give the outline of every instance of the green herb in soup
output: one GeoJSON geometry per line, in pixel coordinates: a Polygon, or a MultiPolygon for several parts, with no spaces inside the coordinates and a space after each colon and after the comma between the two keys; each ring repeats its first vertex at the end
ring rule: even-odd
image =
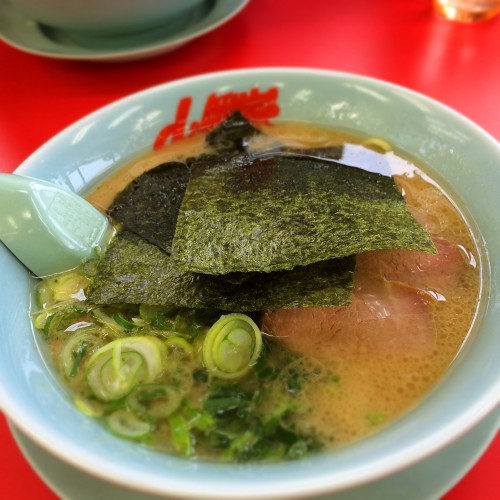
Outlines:
{"type": "MultiPolygon", "coordinates": [[[[300,123],[257,127],[236,114],[207,136],[197,136],[138,159],[99,186],[89,197],[95,205],[110,209],[125,229],[118,233],[103,256],[66,273],[41,280],[35,292],[34,324],[78,408],[104,425],[117,436],[181,456],[229,462],[268,462],[300,458],[322,450],[335,450],[379,430],[413,408],[443,375],[467,336],[476,310],[480,286],[477,251],[469,229],[458,210],[438,184],[410,163],[393,154],[383,140],[364,140],[300,123]],[[272,249],[274,238],[265,239],[266,225],[249,240],[247,230],[237,224],[244,210],[235,217],[232,195],[239,193],[246,207],[253,192],[259,198],[267,188],[275,194],[262,202],[262,213],[278,215],[299,200],[316,230],[306,239],[290,237],[282,269],[268,272],[267,255],[256,268],[229,256],[236,266],[203,269],[203,274],[184,269],[174,252],[180,222],[184,239],[190,211],[204,213],[207,228],[214,221],[230,217],[232,242],[225,250],[231,254],[239,241],[255,246],[248,252],[256,254],[260,244],[272,249]],[[306,255],[313,240],[320,239],[316,248],[333,246],[334,235],[345,257],[337,259],[320,251],[309,264],[288,259],[287,254],[306,255]],[[320,198],[344,221],[335,227],[317,217],[320,198]],[[354,153],[368,170],[323,164],[323,158],[347,159],[354,153]],[[393,177],[370,173],[371,161],[380,161],[396,173],[393,177]],[[191,187],[213,175],[218,180],[194,197],[191,187]],[[289,151],[319,158],[283,160],[278,153],[289,151]],[[290,203],[273,188],[282,182],[290,203]],[[254,160],[262,150],[275,160],[254,160]],[[215,216],[205,211],[207,204],[217,207],[215,216]],[[351,199],[364,199],[361,210],[351,199]],[[246,184],[258,183],[258,189],[244,189],[246,184]],[[361,211],[363,222],[354,222],[361,211]],[[371,231],[352,231],[361,226],[371,231]]],[[[185,241],[186,248],[197,238],[195,255],[203,257],[204,227],[200,225],[185,241]]],[[[254,221],[258,203],[248,210],[254,221]]],[[[294,232],[291,222],[280,235],[294,232]]]]}
{"type": "MultiPolygon", "coordinates": [[[[35,324],[44,331],[63,378],[74,393],[77,406],[88,415],[98,418],[117,436],[146,443],[183,456],[198,456],[223,460],[275,460],[281,458],[295,458],[321,448],[321,442],[314,432],[300,430],[300,417],[308,410],[295,381],[297,356],[262,336],[260,329],[249,316],[239,313],[221,315],[207,310],[199,311],[145,305],[100,307],[80,303],[70,294],[63,296],[58,290],[59,278],[46,279],[38,288],[38,293],[46,298],[44,309],[35,319],[35,324]]],[[[326,366],[319,374],[316,361],[300,367],[301,384],[306,384],[329,378],[326,366]]],[[[71,279],[79,275],[76,271],[70,273],[71,279]]]]}

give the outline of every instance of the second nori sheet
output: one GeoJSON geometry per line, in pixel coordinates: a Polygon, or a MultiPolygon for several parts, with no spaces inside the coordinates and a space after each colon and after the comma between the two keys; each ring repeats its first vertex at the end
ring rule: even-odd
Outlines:
{"type": "Polygon", "coordinates": [[[249,140],[254,136],[260,133],[246,118],[241,112],[237,111],[229,116],[206,136],[206,143],[214,148],[218,153],[229,152],[242,152],[246,151],[249,140]]]}
{"type": "Polygon", "coordinates": [[[192,167],[192,174],[179,212],[172,250],[172,256],[182,270],[210,274],[222,274],[238,272],[289,270],[297,266],[356,254],[370,250],[393,248],[435,252],[431,239],[423,227],[412,217],[402,196],[397,190],[392,177],[366,171],[360,168],[338,165],[319,160],[287,158],[274,158],[252,161],[248,155],[241,154],[222,161],[215,159],[195,162],[192,167]]]}
{"type": "Polygon", "coordinates": [[[351,257],[317,263],[287,271],[268,273],[256,273],[242,284],[230,283],[222,277],[178,271],[169,255],[131,232],[124,231],[116,235],[99,263],[96,275],[87,293],[88,300],[95,304],[144,303],[154,305],[173,305],[192,308],[217,309],[231,311],[252,311],[313,306],[349,305],[351,299],[355,258],[351,257]]]}
{"type": "Polygon", "coordinates": [[[171,245],[176,225],[178,211],[183,198],[190,174],[190,169],[188,165],[181,162],[169,162],[160,165],[144,173],[129,184],[114,200],[108,211],[111,217],[122,224],[127,229],[137,234],[168,252],[171,252],[171,245]]]}

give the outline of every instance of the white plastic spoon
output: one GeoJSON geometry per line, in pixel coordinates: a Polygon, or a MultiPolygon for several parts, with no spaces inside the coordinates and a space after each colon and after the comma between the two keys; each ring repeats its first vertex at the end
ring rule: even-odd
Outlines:
{"type": "Polygon", "coordinates": [[[84,261],[100,253],[106,246],[113,232],[113,228],[106,217],[84,199],[75,193],[45,181],[12,174],[0,174],[0,239],[25,266],[38,276],[56,274],[76,267],[84,261]]]}

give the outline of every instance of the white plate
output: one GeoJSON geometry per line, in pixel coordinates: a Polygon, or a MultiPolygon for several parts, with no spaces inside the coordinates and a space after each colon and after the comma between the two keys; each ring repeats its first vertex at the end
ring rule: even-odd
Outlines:
{"type": "Polygon", "coordinates": [[[103,61],[127,61],[147,58],[171,51],[219,27],[237,15],[247,4],[250,0],[207,0],[191,11],[162,26],[135,35],[112,37],[76,37],[65,32],[44,26],[29,18],[10,4],[8,0],[0,0],[0,38],[6,43],[22,51],[45,57],[63,59],[103,61]]]}
{"type": "MultiPolygon", "coordinates": [[[[462,438],[432,457],[399,473],[367,485],[342,492],[333,495],[318,497],[322,500],[364,500],[368,498],[390,500],[429,500],[438,498],[456,484],[462,476],[469,471],[493,439],[499,427],[500,419],[500,410],[497,410],[462,438]]],[[[88,475],[58,459],[37,445],[9,422],[13,436],[25,457],[44,482],[61,497],[73,500],[86,500],[90,498],[105,498],[109,500],[152,500],[160,497],[127,489],[88,475]]]]}

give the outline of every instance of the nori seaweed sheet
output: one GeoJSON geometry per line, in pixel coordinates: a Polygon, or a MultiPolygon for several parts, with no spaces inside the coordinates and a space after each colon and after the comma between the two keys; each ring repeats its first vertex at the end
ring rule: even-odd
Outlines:
{"type": "Polygon", "coordinates": [[[370,250],[393,248],[435,252],[431,239],[423,227],[412,217],[402,196],[397,190],[392,177],[319,160],[278,157],[252,161],[248,155],[242,154],[223,161],[213,160],[195,162],[192,167],[192,174],[178,215],[176,231],[172,245],[172,255],[181,270],[210,274],[259,271],[264,272],[292,269],[297,266],[356,254],[370,250]]]}
{"type": "Polygon", "coordinates": [[[186,188],[190,174],[190,169],[187,164],[179,162],[168,162],[151,169],[132,181],[114,200],[108,211],[111,217],[122,224],[125,228],[137,234],[166,251],[170,253],[172,241],[174,235],[178,213],[186,188]]]}
{"type": "Polygon", "coordinates": [[[207,144],[213,147],[218,153],[227,152],[242,152],[246,151],[248,143],[251,137],[260,133],[244,116],[240,111],[235,111],[214,129],[206,135],[206,140],[207,144]]]}
{"type": "MultiPolygon", "coordinates": [[[[178,162],[170,162],[162,164],[142,174],[131,182],[115,199],[108,210],[108,214],[127,229],[133,232],[170,253],[179,208],[182,201],[190,174],[189,164],[197,158],[189,158],[186,163],[178,162]]],[[[205,141],[216,150],[216,153],[202,154],[197,160],[214,160],[223,161],[224,156],[217,156],[245,150],[250,138],[260,132],[238,111],[232,114],[206,136],[205,141]]]]}
{"type": "Polygon", "coordinates": [[[347,305],[351,302],[355,257],[327,261],[307,266],[300,266],[293,270],[268,273],[255,273],[241,285],[228,282],[221,277],[179,271],[169,255],[131,232],[123,231],[115,236],[99,263],[96,274],[87,292],[87,297],[90,302],[98,305],[128,303],[134,304],[169,305],[193,308],[233,311],[253,311],[314,306],[334,306],[347,305]]]}

